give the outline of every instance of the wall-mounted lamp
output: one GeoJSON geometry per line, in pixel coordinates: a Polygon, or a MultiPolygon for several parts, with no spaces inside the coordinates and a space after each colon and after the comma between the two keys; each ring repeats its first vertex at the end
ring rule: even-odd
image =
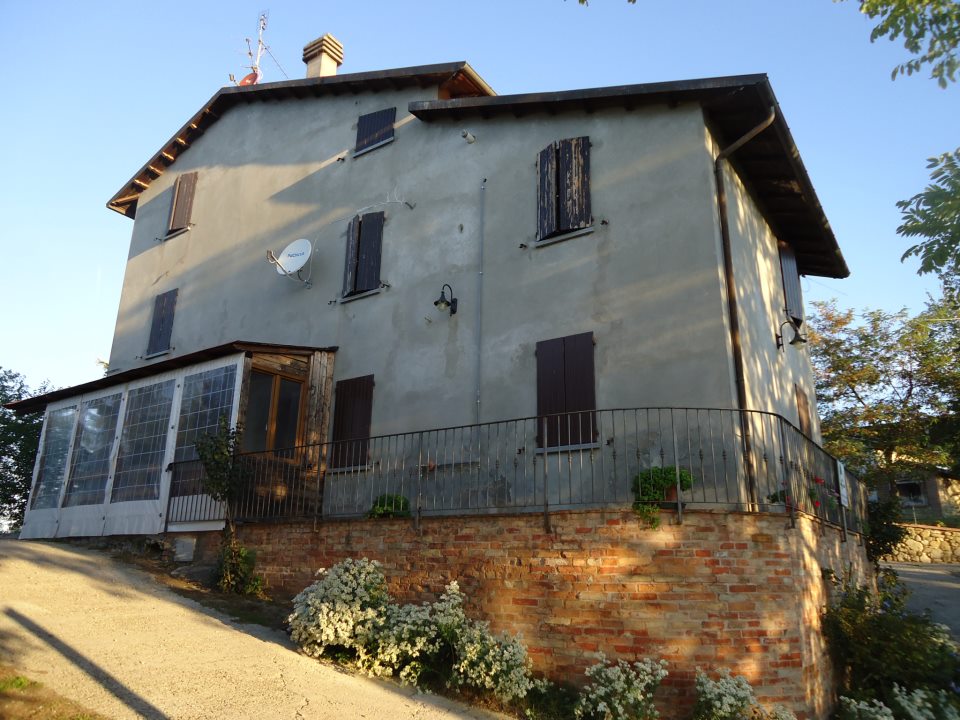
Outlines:
{"type": "Polygon", "coordinates": [[[434,302],[435,307],[441,312],[445,311],[449,308],[451,316],[457,312],[458,300],[453,294],[452,287],[448,284],[443,284],[440,297],[434,302]],[[444,289],[450,289],[450,299],[448,300],[446,295],[444,289]]]}
{"type": "Polygon", "coordinates": [[[807,338],[801,335],[799,330],[793,322],[792,320],[787,320],[780,325],[776,334],[776,343],[777,349],[783,351],[784,349],[784,339],[781,331],[785,325],[790,325],[790,326],[794,332],[793,338],[789,341],[789,345],[796,347],[807,343],[807,338]]]}
{"type": "Polygon", "coordinates": [[[476,142],[476,138],[473,134],[466,130],[461,131],[461,137],[465,139],[468,144],[472,144],[476,142]]]}

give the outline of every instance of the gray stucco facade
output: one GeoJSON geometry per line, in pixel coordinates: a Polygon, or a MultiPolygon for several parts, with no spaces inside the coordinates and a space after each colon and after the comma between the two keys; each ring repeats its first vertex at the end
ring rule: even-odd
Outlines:
{"type": "MultiPolygon", "coordinates": [[[[593,333],[596,408],[736,408],[738,404],[714,169],[721,141],[697,96],[653,98],[638,105],[543,104],[520,112],[453,112],[447,117],[412,114],[417,102],[442,97],[442,85],[354,88],[350,91],[233,103],[137,195],[132,236],[110,361],[111,376],[119,377],[233,342],[334,349],[331,381],[371,375],[375,378],[370,429],[371,436],[537,415],[537,342],[582,333],[593,333]],[[589,190],[593,221],[587,230],[545,242],[537,239],[537,155],[550,143],[575,136],[590,138],[589,190]],[[357,298],[342,298],[350,219],[374,210],[385,212],[380,268],[381,288],[357,298]],[[396,106],[394,141],[353,157],[359,116],[396,106]],[[310,286],[282,277],[266,258],[300,237],[311,241],[310,286]],[[168,353],[145,358],[156,296],[178,290],[168,353]],[[198,174],[189,230],[166,237],[177,178],[193,171],[198,174]],[[456,315],[438,312],[432,304],[446,282],[460,301],[456,315]]],[[[811,400],[811,437],[819,441],[811,368],[804,349],[776,347],[775,333],[785,318],[777,235],[734,166],[724,166],[748,409],[772,412],[799,426],[797,387],[811,400]]]]}

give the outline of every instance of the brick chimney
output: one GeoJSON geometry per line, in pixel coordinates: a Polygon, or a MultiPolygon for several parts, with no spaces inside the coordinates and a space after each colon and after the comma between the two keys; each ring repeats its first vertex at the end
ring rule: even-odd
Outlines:
{"type": "Polygon", "coordinates": [[[309,43],[304,47],[302,58],[307,67],[306,72],[306,77],[324,77],[336,75],[338,66],[343,63],[343,45],[330,34],[324,34],[319,38],[309,43]]]}

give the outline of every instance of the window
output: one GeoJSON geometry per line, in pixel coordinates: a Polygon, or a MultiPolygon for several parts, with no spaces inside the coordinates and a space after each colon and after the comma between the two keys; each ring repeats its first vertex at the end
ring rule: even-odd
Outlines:
{"type": "Polygon", "coordinates": [[[783,285],[786,314],[795,324],[799,328],[803,321],[803,307],[800,280],[796,257],[793,250],[788,244],[781,242],[779,248],[781,270],[783,285]]]}
{"type": "Polygon", "coordinates": [[[359,467],[367,464],[368,439],[370,435],[372,412],[372,398],[374,383],[374,375],[360,377],[338,381],[335,388],[335,402],[332,441],[329,467],[336,468],[359,467]]]}
{"type": "Polygon", "coordinates": [[[812,425],[809,399],[805,391],[802,390],[799,385],[795,384],[795,393],[798,410],[799,424],[801,432],[809,437],[812,435],[812,425]]]}
{"type": "Polygon", "coordinates": [[[393,107],[360,116],[358,121],[356,145],[354,152],[355,157],[394,140],[394,126],[397,108],[393,107]]]}
{"type": "Polygon", "coordinates": [[[594,443],[597,437],[595,413],[582,411],[596,409],[594,366],[594,347],[593,334],[589,332],[555,339],[538,342],[536,346],[537,370],[537,404],[538,426],[537,431],[539,447],[559,447],[594,443]],[[546,425],[547,438],[542,438],[544,422],[546,425]]]}
{"type": "Polygon", "coordinates": [[[160,482],[167,442],[169,422],[175,389],[175,379],[129,390],[127,400],[111,495],[111,502],[119,502],[158,499],[160,482]]]}
{"type": "Polygon", "coordinates": [[[73,446],[68,485],[63,503],[64,507],[102,504],[111,464],[111,456],[114,445],[116,427],[123,393],[118,393],[83,402],[81,406],[73,446]]]}
{"type": "Polygon", "coordinates": [[[59,503],[61,491],[66,473],[70,443],[77,414],[77,407],[75,405],[48,411],[44,425],[43,445],[36,482],[31,503],[31,509],[39,509],[56,508],[59,503]]]}
{"type": "Polygon", "coordinates": [[[909,507],[923,507],[928,505],[928,503],[924,489],[921,483],[917,481],[896,481],[896,485],[897,493],[901,499],[903,505],[909,507]]]}
{"type": "Polygon", "coordinates": [[[168,235],[188,229],[191,223],[192,210],[198,175],[196,171],[179,176],[174,189],[174,194],[168,226],[168,235]]]}
{"type": "Polygon", "coordinates": [[[347,245],[344,280],[343,296],[348,297],[380,288],[380,270],[382,238],[385,216],[383,212],[376,212],[354,217],[350,222],[347,235],[347,245]]]}
{"type": "Polygon", "coordinates": [[[185,376],[184,380],[178,420],[174,462],[194,460],[198,457],[195,450],[195,440],[199,435],[216,433],[220,416],[232,417],[236,375],[236,368],[233,364],[185,376]]]}
{"type": "Polygon", "coordinates": [[[303,393],[303,381],[257,370],[251,370],[242,444],[244,452],[255,452],[293,448],[298,445],[303,393]]]}
{"type": "Polygon", "coordinates": [[[538,159],[538,225],[537,238],[541,241],[563,234],[587,228],[592,225],[590,202],[589,163],[590,144],[588,136],[557,141],[540,152],[538,159]]]}
{"type": "Polygon", "coordinates": [[[146,356],[148,357],[169,351],[175,308],[179,289],[175,289],[156,296],[152,321],[146,356]]]}

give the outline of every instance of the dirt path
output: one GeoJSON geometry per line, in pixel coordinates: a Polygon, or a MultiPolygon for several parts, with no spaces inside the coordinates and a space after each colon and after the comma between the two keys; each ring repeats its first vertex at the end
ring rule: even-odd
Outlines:
{"type": "Polygon", "coordinates": [[[240,626],[164,589],[145,573],[122,565],[97,552],[56,544],[0,540],[0,660],[66,697],[116,720],[131,718],[167,719],[274,718],[369,718],[379,720],[423,720],[496,717],[440,698],[421,696],[397,686],[350,675],[297,654],[285,635],[254,625],[240,626]]]}

